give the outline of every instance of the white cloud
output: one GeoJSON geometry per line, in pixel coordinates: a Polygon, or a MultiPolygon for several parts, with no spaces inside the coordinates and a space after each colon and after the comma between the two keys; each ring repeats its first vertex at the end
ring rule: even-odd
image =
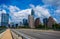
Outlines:
{"type": "Polygon", "coordinates": [[[44,8],[41,6],[36,6],[35,10],[36,14],[38,13],[40,14],[36,16],[43,17],[49,17],[50,15],[50,14],[48,10],[49,9],[44,8]]]}
{"type": "Polygon", "coordinates": [[[60,14],[60,9],[59,9],[55,11],[55,13],[60,14]]]}
{"type": "Polygon", "coordinates": [[[10,5],[9,8],[10,12],[16,12],[21,10],[18,8],[18,7],[10,5]]]}
{"type": "Polygon", "coordinates": [[[31,11],[30,13],[31,9],[25,9],[27,10],[22,10],[17,12],[16,14],[14,11],[13,16],[11,12],[12,21],[13,19],[15,22],[19,22],[20,21],[24,18],[26,18],[27,20],[29,13],[30,15],[31,11]]]}
{"type": "Polygon", "coordinates": [[[0,15],[2,13],[6,13],[6,10],[2,9],[4,10],[0,10],[0,15]]]}
{"type": "Polygon", "coordinates": [[[35,12],[35,15],[38,17],[49,17],[50,15],[50,14],[49,10],[43,7],[44,6],[37,5],[36,7],[32,4],[30,5],[35,12]]]}
{"type": "Polygon", "coordinates": [[[52,18],[56,21],[57,23],[57,19],[56,18],[52,18]]]}
{"type": "Polygon", "coordinates": [[[43,0],[43,3],[48,4],[55,4],[53,3],[57,0],[43,0]]]}
{"type": "MultiPolygon", "coordinates": [[[[8,6],[4,6],[7,7],[9,9],[10,13],[9,14],[11,17],[11,19],[9,19],[9,22],[18,22],[22,21],[23,18],[27,18],[26,19],[29,17],[27,16],[31,14],[31,10],[32,8],[35,12],[35,16],[37,17],[41,17],[44,18],[45,17],[49,17],[50,15],[50,14],[49,10],[43,7],[44,6],[38,6],[40,5],[35,6],[32,4],[30,4],[31,8],[23,10],[22,10],[16,6],[11,6],[13,5],[8,6]]],[[[6,13],[4,9],[3,12],[5,12],[6,13]]]]}
{"type": "Polygon", "coordinates": [[[4,4],[3,3],[1,7],[6,8],[7,8],[9,7],[4,4]]]}
{"type": "Polygon", "coordinates": [[[34,8],[36,7],[32,4],[30,4],[31,9],[32,8],[34,8]]]}
{"type": "MultiPolygon", "coordinates": [[[[59,23],[60,19],[60,0],[42,0],[45,6],[44,7],[54,6],[52,7],[56,8],[54,10],[52,9],[54,13],[54,15],[53,15],[58,21],[59,23]]],[[[51,11],[50,10],[50,12],[51,12],[51,11]]],[[[53,13],[52,12],[52,14],[53,14],[53,13]]]]}
{"type": "Polygon", "coordinates": [[[13,22],[9,17],[9,25],[12,21],[13,22]]]}
{"type": "MultiPolygon", "coordinates": [[[[13,22],[18,22],[22,20],[24,18],[28,19],[27,18],[29,17],[27,16],[31,14],[31,7],[30,9],[20,10],[18,7],[14,8],[16,6],[11,6],[9,7],[10,13],[11,18],[12,17],[13,22]],[[16,9],[17,8],[19,9],[16,9]],[[17,11],[16,12],[16,10],[17,10],[17,11]]],[[[44,17],[42,18],[47,17],[51,16],[50,15],[49,11],[47,10],[49,9],[43,8],[43,7],[38,5],[35,7],[34,5],[30,4],[30,5],[33,9],[35,12],[35,16],[38,17],[44,17]]]]}
{"type": "Polygon", "coordinates": [[[9,6],[10,15],[13,22],[19,22],[24,18],[26,18],[27,19],[29,14],[31,14],[30,10],[31,12],[31,9],[20,10],[18,7],[14,6],[9,6]]]}
{"type": "Polygon", "coordinates": [[[57,8],[60,8],[60,0],[42,0],[45,5],[53,6],[57,8]]]}
{"type": "Polygon", "coordinates": [[[2,10],[2,13],[6,13],[6,10],[2,10]]]}

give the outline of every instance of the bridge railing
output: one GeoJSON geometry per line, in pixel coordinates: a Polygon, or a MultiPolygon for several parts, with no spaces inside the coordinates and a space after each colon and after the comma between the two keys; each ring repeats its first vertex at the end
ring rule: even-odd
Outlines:
{"type": "Polygon", "coordinates": [[[32,38],[32,37],[25,34],[19,32],[13,29],[11,30],[12,34],[16,37],[12,37],[15,39],[34,39],[36,38],[32,38]]]}

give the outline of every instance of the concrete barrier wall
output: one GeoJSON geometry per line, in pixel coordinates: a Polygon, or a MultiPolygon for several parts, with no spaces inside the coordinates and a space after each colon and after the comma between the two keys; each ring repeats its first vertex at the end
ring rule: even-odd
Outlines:
{"type": "Polygon", "coordinates": [[[16,30],[11,30],[12,34],[14,39],[31,39],[30,36],[28,36],[19,32],[15,31],[16,30]]]}
{"type": "Polygon", "coordinates": [[[0,34],[0,39],[6,31],[6,30],[0,34]]]}
{"type": "Polygon", "coordinates": [[[13,38],[14,39],[22,39],[22,37],[12,31],[11,31],[13,38]]]}

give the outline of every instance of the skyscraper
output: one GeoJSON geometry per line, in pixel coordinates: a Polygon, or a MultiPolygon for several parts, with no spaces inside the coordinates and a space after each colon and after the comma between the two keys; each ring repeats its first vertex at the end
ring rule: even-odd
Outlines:
{"type": "Polygon", "coordinates": [[[9,14],[3,13],[1,15],[1,26],[8,26],[9,20],[9,14]]]}
{"type": "Polygon", "coordinates": [[[44,25],[47,26],[48,20],[48,18],[44,18],[43,21],[44,25]]]}
{"type": "Polygon", "coordinates": [[[24,23],[20,22],[20,26],[23,26],[23,24],[24,23]]]}
{"type": "Polygon", "coordinates": [[[40,18],[36,18],[35,21],[35,27],[38,27],[41,23],[40,18]]]}
{"type": "Polygon", "coordinates": [[[15,25],[16,29],[18,26],[17,22],[15,25]]]}
{"type": "Polygon", "coordinates": [[[31,28],[35,28],[34,23],[34,10],[32,8],[31,13],[32,14],[28,16],[28,21],[30,29],[31,28]]]}
{"type": "Polygon", "coordinates": [[[34,16],[34,10],[32,8],[31,13],[31,15],[34,16]]]}
{"type": "Polygon", "coordinates": [[[34,23],[34,17],[30,15],[28,16],[29,26],[31,28],[35,28],[34,23]]]}
{"type": "Polygon", "coordinates": [[[52,28],[52,25],[57,22],[51,17],[49,17],[48,22],[48,24],[47,24],[49,28],[52,28]]]}
{"type": "Polygon", "coordinates": [[[23,25],[28,25],[28,20],[27,19],[23,19],[23,25]]]}

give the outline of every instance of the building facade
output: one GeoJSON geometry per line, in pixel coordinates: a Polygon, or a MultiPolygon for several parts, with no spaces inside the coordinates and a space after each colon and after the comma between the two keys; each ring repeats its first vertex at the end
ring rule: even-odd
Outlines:
{"type": "Polygon", "coordinates": [[[9,14],[3,13],[1,15],[1,26],[8,26],[9,20],[9,14]]]}
{"type": "Polygon", "coordinates": [[[52,28],[53,24],[57,22],[51,17],[49,17],[47,26],[50,28],[52,28]]]}
{"type": "Polygon", "coordinates": [[[28,23],[30,28],[35,28],[34,21],[34,10],[32,8],[31,13],[31,15],[28,15],[28,23]]]}
{"type": "Polygon", "coordinates": [[[40,18],[36,18],[35,21],[35,27],[38,27],[41,23],[40,18]]]}
{"type": "Polygon", "coordinates": [[[29,27],[31,28],[35,28],[34,23],[34,17],[30,15],[29,14],[28,19],[29,27]]]}
{"type": "Polygon", "coordinates": [[[46,26],[47,26],[48,20],[48,18],[44,18],[43,20],[43,24],[46,26]]]}
{"type": "Polygon", "coordinates": [[[27,19],[23,19],[23,25],[26,26],[28,25],[28,20],[27,19]]]}
{"type": "Polygon", "coordinates": [[[31,13],[31,15],[34,16],[34,10],[32,8],[31,13]]]}

